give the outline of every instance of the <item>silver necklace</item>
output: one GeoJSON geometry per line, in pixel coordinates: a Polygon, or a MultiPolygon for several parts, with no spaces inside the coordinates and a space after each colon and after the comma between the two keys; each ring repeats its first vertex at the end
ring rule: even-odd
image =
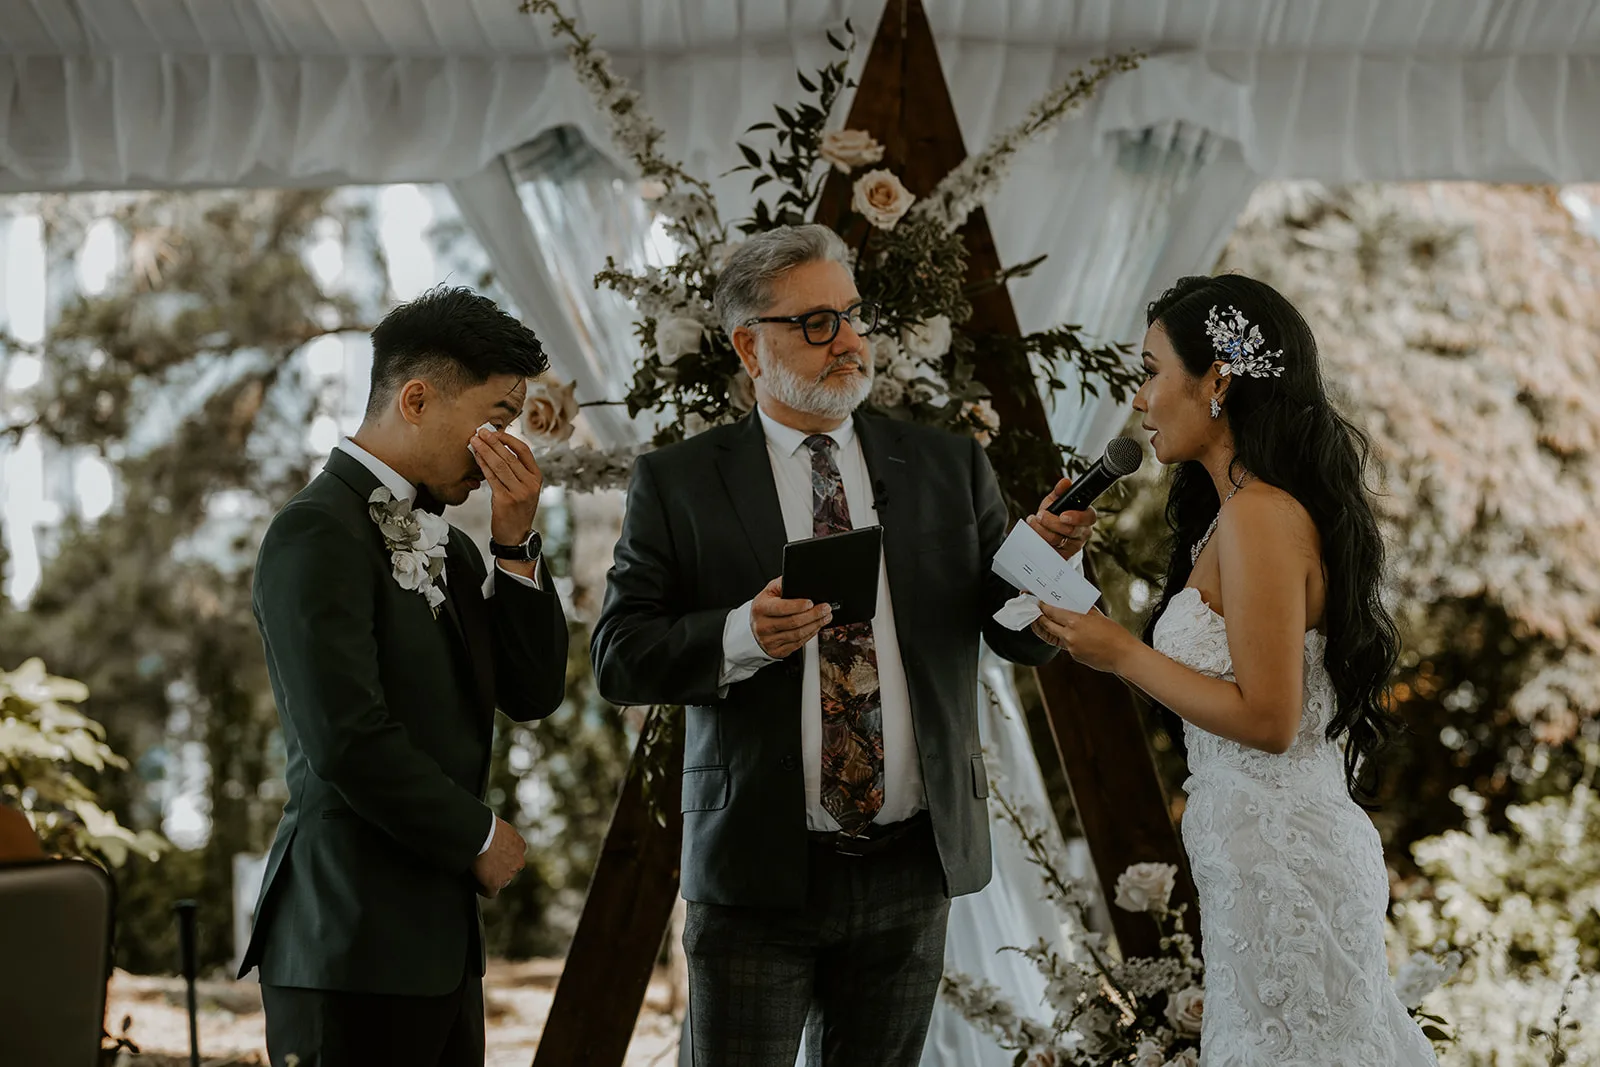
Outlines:
{"type": "Polygon", "coordinates": [[[1219,522],[1221,507],[1226,505],[1242,487],[1242,483],[1235,486],[1225,498],[1219,508],[1218,514],[1213,519],[1205,532],[1196,544],[1191,548],[1191,568],[1196,564],[1199,556],[1215,531],[1219,522]]]}

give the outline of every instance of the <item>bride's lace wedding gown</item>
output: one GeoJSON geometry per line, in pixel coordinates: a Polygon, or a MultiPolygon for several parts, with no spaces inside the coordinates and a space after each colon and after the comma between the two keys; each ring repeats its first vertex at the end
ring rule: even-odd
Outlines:
{"type": "MultiPolygon", "coordinates": [[[[1334,707],[1334,692],[1323,661],[1324,636],[1312,630],[1305,637],[1304,709],[1297,736],[1289,752],[1279,755],[1249,749],[1185,723],[1190,772],[1182,831],[1199,897],[1205,984],[1202,1067],[1407,1067],[1437,1063],[1430,1045],[1393,992],[1385,952],[1383,923],[1390,891],[1379,838],[1367,815],[1347,794],[1341,749],[1323,736],[1334,707]]],[[[1193,587],[1173,596],[1154,630],[1155,649],[1204,675],[1233,679],[1225,624],[1193,587]]]]}

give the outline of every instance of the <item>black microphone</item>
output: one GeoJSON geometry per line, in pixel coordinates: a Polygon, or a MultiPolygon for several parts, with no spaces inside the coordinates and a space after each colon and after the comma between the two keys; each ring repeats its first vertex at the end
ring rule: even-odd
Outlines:
{"type": "Polygon", "coordinates": [[[1119,479],[1138,470],[1143,460],[1143,450],[1136,441],[1128,437],[1116,437],[1109,442],[1102,457],[1080,478],[1073,483],[1066,493],[1049,507],[1050,513],[1058,515],[1065,511],[1081,511],[1086,509],[1119,479]]]}

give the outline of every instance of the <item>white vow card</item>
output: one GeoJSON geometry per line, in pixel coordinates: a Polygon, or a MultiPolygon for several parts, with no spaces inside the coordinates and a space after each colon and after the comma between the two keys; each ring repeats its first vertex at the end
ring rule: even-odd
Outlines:
{"type": "Polygon", "coordinates": [[[1099,598],[1099,590],[1082,575],[1077,556],[1071,562],[1064,560],[1027,522],[1017,522],[993,561],[992,570],[1021,592],[1037,597],[1043,602],[1079,613],[1087,612],[1099,598]]]}

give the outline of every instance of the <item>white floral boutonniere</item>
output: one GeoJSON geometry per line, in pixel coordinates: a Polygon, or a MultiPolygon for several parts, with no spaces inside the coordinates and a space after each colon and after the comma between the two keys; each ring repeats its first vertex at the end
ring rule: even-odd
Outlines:
{"type": "Polygon", "coordinates": [[[442,517],[423,511],[417,511],[408,503],[397,499],[388,487],[378,487],[369,498],[369,513],[384,535],[386,547],[391,552],[393,577],[402,588],[421,593],[436,619],[445,595],[436,581],[444,571],[449,530],[448,524],[442,517]]]}

